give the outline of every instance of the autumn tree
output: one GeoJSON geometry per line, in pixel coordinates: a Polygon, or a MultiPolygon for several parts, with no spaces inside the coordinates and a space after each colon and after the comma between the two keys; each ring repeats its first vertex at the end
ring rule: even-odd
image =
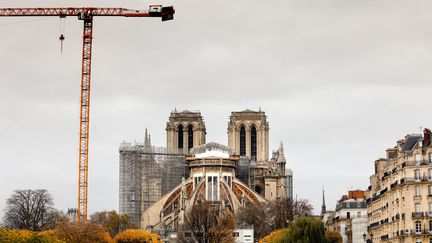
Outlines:
{"type": "Polygon", "coordinates": [[[52,206],[54,205],[52,197],[47,191],[43,189],[37,190],[15,190],[11,197],[6,200],[6,207],[4,211],[3,224],[6,228],[28,229],[26,230],[38,231],[53,228],[59,216],[59,212],[52,206]]]}
{"type": "Polygon", "coordinates": [[[62,222],[57,225],[55,229],[55,235],[59,238],[69,243],[86,243],[95,242],[108,243],[112,241],[112,239],[109,233],[105,231],[101,225],[90,222],[81,222],[79,225],[75,222],[68,223],[66,222],[62,222]]]}
{"type": "Polygon", "coordinates": [[[178,238],[180,242],[218,243],[222,243],[235,242],[232,234],[235,227],[235,222],[234,217],[230,211],[220,209],[220,205],[213,205],[211,202],[203,201],[195,205],[185,213],[184,219],[184,223],[178,233],[178,238]]]}
{"type": "Polygon", "coordinates": [[[328,230],[325,233],[325,235],[329,243],[341,243],[343,242],[342,237],[340,233],[336,231],[332,231],[328,230]]]}
{"type": "Polygon", "coordinates": [[[119,233],[120,232],[130,228],[134,228],[135,226],[131,223],[130,218],[129,216],[125,215],[120,215],[114,210],[110,211],[107,211],[97,212],[91,215],[90,218],[91,222],[102,225],[110,234],[113,237],[119,233]]]}

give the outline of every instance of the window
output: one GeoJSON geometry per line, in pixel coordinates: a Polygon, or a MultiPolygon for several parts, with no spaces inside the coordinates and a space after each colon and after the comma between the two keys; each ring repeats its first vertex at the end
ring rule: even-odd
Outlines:
{"type": "Polygon", "coordinates": [[[357,212],[357,218],[361,218],[361,212],[357,212]]]}
{"type": "Polygon", "coordinates": [[[415,154],[415,161],[417,162],[421,162],[422,156],[421,154],[415,154]]]}
{"type": "Polygon", "coordinates": [[[188,149],[189,151],[192,147],[193,149],[193,127],[194,126],[190,125],[188,127],[188,149]]]}
{"type": "Polygon", "coordinates": [[[431,232],[432,230],[432,220],[429,220],[429,232],[431,232]]]}
{"type": "Polygon", "coordinates": [[[428,179],[431,180],[432,180],[432,169],[428,169],[428,179]]]}
{"type": "Polygon", "coordinates": [[[415,186],[414,190],[415,189],[414,195],[416,196],[420,196],[420,186],[415,186]]]}
{"type": "Polygon", "coordinates": [[[218,177],[216,176],[208,176],[207,179],[207,200],[212,201],[217,201],[218,199],[218,177]]]}
{"type": "Polygon", "coordinates": [[[251,130],[251,157],[252,157],[256,158],[257,156],[257,132],[255,126],[253,126],[251,130]]]}
{"type": "Polygon", "coordinates": [[[245,156],[246,154],[246,131],[244,126],[241,126],[240,131],[240,156],[245,156]]]}
{"type": "Polygon", "coordinates": [[[347,219],[350,219],[350,212],[347,212],[347,219]]]}
{"type": "Polygon", "coordinates": [[[432,185],[428,185],[428,195],[432,195],[432,185]]]}
{"type": "Polygon", "coordinates": [[[417,203],[415,205],[415,212],[418,213],[420,212],[420,205],[421,204],[417,203]]]}
{"type": "Polygon", "coordinates": [[[428,206],[428,212],[431,213],[432,213],[432,203],[429,203],[428,206]]]}
{"type": "Polygon", "coordinates": [[[416,221],[415,224],[415,232],[417,233],[421,233],[421,229],[422,231],[421,226],[421,222],[420,221],[416,221]]]}
{"type": "Polygon", "coordinates": [[[418,169],[417,168],[414,172],[415,181],[416,180],[420,180],[420,170],[418,169]]]}
{"type": "Polygon", "coordinates": [[[179,149],[183,149],[183,125],[179,125],[178,128],[178,147],[179,149]]]}
{"type": "Polygon", "coordinates": [[[429,153],[428,155],[428,159],[429,163],[432,163],[432,153],[429,153]]]}

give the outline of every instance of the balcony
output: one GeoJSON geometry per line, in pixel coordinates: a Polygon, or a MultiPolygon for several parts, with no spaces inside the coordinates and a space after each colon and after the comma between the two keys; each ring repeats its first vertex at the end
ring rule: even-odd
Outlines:
{"type": "Polygon", "coordinates": [[[388,234],[384,235],[382,235],[381,238],[381,240],[388,240],[389,238],[388,234]]]}
{"type": "Polygon", "coordinates": [[[412,218],[415,219],[417,219],[425,217],[425,213],[423,212],[413,212],[412,214],[412,218]]]}
{"type": "Polygon", "coordinates": [[[425,212],[425,217],[430,218],[432,218],[432,212],[425,212]]]}

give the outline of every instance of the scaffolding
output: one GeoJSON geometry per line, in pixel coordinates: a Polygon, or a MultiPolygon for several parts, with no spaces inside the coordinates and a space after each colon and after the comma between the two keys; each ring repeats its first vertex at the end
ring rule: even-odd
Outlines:
{"type": "Polygon", "coordinates": [[[184,154],[180,153],[182,151],[169,151],[163,147],[159,147],[151,146],[150,137],[146,134],[146,138],[144,144],[135,143],[135,144],[123,142],[120,146],[119,152],[120,154],[120,173],[119,177],[120,181],[119,190],[119,212],[130,216],[132,223],[139,227],[141,220],[141,213],[144,211],[181,183],[183,177],[187,178],[188,174],[184,154]]]}

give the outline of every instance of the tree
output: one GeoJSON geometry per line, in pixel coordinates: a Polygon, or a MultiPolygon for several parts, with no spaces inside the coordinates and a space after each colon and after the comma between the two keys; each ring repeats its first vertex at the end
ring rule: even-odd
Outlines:
{"type": "Polygon", "coordinates": [[[211,202],[203,201],[195,205],[185,213],[184,220],[182,227],[178,234],[178,238],[180,242],[192,242],[209,243],[230,242],[234,241],[232,234],[235,227],[234,217],[230,211],[220,209],[220,205],[212,205],[211,202]]]}
{"type": "Polygon", "coordinates": [[[81,222],[79,225],[75,222],[70,223],[64,222],[58,224],[55,229],[55,235],[59,238],[69,243],[86,243],[95,242],[108,243],[112,241],[112,239],[108,232],[105,231],[102,226],[91,222],[81,222]]]}
{"type": "Polygon", "coordinates": [[[312,215],[313,206],[309,202],[309,201],[305,199],[295,200],[295,201],[290,198],[281,198],[283,199],[278,199],[270,204],[268,215],[270,217],[271,225],[273,225],[273,230],[285,228],[289,225],[290,222],[303,215],[308,216],[312,215]]]}
{"type": "Polygon", "coordinates": [[[53,200],[51,195],[44,189],[40,189],[38,190],[15,190],[11,197],[7,199],[3,220],[3,225],[8,228],[26,229],[34,231],[38,231],[46,229],[50,229],[54,227],[59,215],[58,211],[53,208],[53,200]]]}
{"type": "Polygon", "coordinates": [[[327,239],[325,236],[325,231],[323,223],[319,220],[315,218],[311,217],[303,216],[299,216],[290,227],[290,232],[286,236],[286,242],[302,242],[306,243],[310,242],[319,243],[327,243],[327,239]]]}
{"type": "Polygon", "coordinates": [[[255,238],[261,238],[267,235],[271,232],[273,227],[269,223],[268,216],[267,211],[268,213],[268,204],[264,204],[263,206],[258,206],[250,205],[243,207],[239,209],[236,215],[237,225],[242,226],[254,226],[254,234],[255,238]]]}
{"type": "Polygon", "coordinates": [[[342,237],[340,233],[336,231],[332,231],[328,230],[325,233],[325,235],[329,243],[341,243],[343,242],[342,237]]]}
{"type": "Polygon", "coordinates": [[[303,215],[307,216],[312,215],[313,206],[308,202],[310,201],[304,199],[296,200],[295,201],[289,198],[282,198],[261,206],[248,205],[240,209],[236,216],[238,225],[254,225],[255,238],[261,238],[266,235],[267,235],[272,231],[285,228],[297,218],[303,215]]]}
{"type": "Polygon", "coordinates": [[[131,243],[150,242],[155,243],[160,242],[159,236],[157,234],[148,232],[148,231],[133,229],[129,229],[120,233],[114,238],[114,242],[119,243],[131,243]]]}
{"type": "Polygon", "coordinates": [[[130,221],[130,217],[126,215],[120,215],[114,210],[111,211],[107,211],[97,212],[91,215],[90,218],[91,222],[102,225],[110,234],[112,238],[120,232],[130,228],[134,228],[135,227],[130,221]]]}

